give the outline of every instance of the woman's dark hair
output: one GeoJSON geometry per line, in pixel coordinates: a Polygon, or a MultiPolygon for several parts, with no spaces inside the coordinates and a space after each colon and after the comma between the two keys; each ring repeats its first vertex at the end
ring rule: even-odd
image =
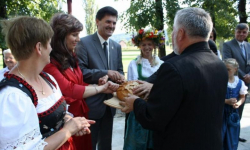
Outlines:
{"type": "Polygon", "coordinates": [[[218,55],[217,48],[217,47],[214,41],[210,39],[209,39],[208,43],[210,48],[215,54],[216,55],[218,55]]]}
{"type": "Polygon", "coordinates": [[[112,7],[108,6],[105,6],[107,7],[104,7],[98,10],[97,14],[96,15],[96,19],[101,20],[105,17],[105,15],[117,16],[115,17],[117,18],[118,17],[118,13],[117,10],[112,7]]]}
{"type": "Polygon", "coordinates": [[[54,32],[54,35],[51,40],[51,48],[52,46],[51,58],[56,60],[60,65],[59,66],[57,65],[60,71],[63,71],[70,67],[76,68],[77,64],[77,60],[76,56],[73,51],[68,50],[65,39],[68,34],[74,32],[82,31],[83,30],[83,26],[81,22],[73,16],[69,14],[59,13],[60,14],[55,14],[52,18],[50,22],[50,24],[54,32]]]}

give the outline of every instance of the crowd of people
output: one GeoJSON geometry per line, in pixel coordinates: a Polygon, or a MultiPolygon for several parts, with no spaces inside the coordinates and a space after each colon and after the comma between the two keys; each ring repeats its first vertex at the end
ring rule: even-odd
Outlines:
{"type": "MultiPolygon", "coordinates": [[[[31,150],[35,149],[84,150],[112,150],[112,142],[113,119],[116,109],[104,104],[103,101],[112,98],[112,93],[116,92],[120,83],[126,82],[123,70],[121,46],[110,38],[115,30],[118,17],[118,11],[108,5],[98,10],[96,17],[97,32],[80,39],[79,34],[84,28],[81,22],[70,14],[60,13],[54,15],[50,20],[50,24],[39,18],[24,16],[2,21],[3,32],[9,49],[3,51],[5,67],[0,72],[0,149],[6,150],[13,149],[23,149],[31,150]]],[[[141,84],[133,89],[133,94],[129,94],[121,103],[123,112],[127,113],[126,117],[123,150],[163,150],[167,149],[176,150],[237,150],[238,142],[247,140],[240,138],[240,122],[250,82],[250,44],[246,40],[250,27],[244,23],[238,24],[235,29],[235,38],[223,44],[222,56],[216,45],[216,32],[209,13],[200,8],[183,8],[175,14],[172,36],[173,53],[160,58],[156,54],[156,49],[164,45],[164,33],[153,28],[141,28],[132,38],[133,44],[139,48],[140,54],[128,65],[127,79],[136,81],[141,84]]]]}

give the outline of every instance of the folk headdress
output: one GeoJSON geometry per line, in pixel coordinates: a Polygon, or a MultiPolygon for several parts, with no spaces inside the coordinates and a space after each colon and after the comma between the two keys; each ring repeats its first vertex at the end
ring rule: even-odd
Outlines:
{"type": "MultiPolygon", "coordinates": [[[[147,29],[139,29],[135,36],[132,37],[132,42],[135,46],[139,47],[140,46],[140,42],[147,39],[150,40],[152,40],[154,43],[156,48],[159,47],[157,48],[162,47],[164,47],[165,43],[165,39],[163,31],[159,31],[151,28],[147,29]]],[[[157,65],[159,63],[158,60],[157,58],[156,60],[156,51],[154,48],[154,55],[153,60],[154,58],[153,64],[150,65],[154,66],[157,65]]],[[[142,56],[141,56],[137,59],[136,63],[138,64],[142,64],[141,63],[142,56]]]]}
{"type": "Polygon", "coordinates": [[[161,31],[156,30],[151,28],[147,29],[139,29],[136,35],[132,37],[132,41],[134,45],[139,47],[139,45],[141,41],[146,39],[153,40],[155,44],[156,47],[161,47],[165,45],[165,40],[164,33],[161,31]]]}

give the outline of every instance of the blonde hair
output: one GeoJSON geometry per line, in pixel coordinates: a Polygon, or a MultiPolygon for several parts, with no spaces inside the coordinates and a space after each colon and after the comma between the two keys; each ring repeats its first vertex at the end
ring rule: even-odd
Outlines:
{"type": "Polygon", "coordinates": [[[17,61],[22,60],[29,58],[31,54],[32,54],[35,47],[38,42],[41,42],[42,46],[46,47],[49,40],[53,35],[53,31],[48,23],[47,24],[44,20],[33,17],[21,16],[22,17],[18,17],[8,20],[2,21],[3,32],[5,35],[5,39],[8,46],[11,50],[13,55],[17,61]]]}
{"type": "Polygon", "coordinates": [[[229,58],[227,59],[226,59],[223,61],[225,65],[228,64],[232,66],[238,70],[235,72],[235,75],[238,75],[238,71],[239,65],[237,61],[235,61],[237,60],[233,58],[229,58]]]}

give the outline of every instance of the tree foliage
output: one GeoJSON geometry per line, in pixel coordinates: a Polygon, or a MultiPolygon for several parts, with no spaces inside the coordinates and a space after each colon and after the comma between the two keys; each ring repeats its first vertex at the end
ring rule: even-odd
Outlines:
{"type": "MultiPolygon", "coordinates": [[[[128,32],[133,32],[134,30],[138,30],[142,28],[149,27],[153,27],[157,29],[158,30],[163,30],[164,26],[164,20],[163,13],[162,0],[143,0],[145,1],[137,0],[131,0],[130,8],[124,13],[121,16],[121,21],[124,22],[124,27],[127,31],[128,32]]],[[[160,50],[159,48],[159,55],[160,57],[165,55],[165,48],[161,48],[160,50]]]]}
{"type": "Polygon", "coordinates": [[[121,15],[121,21],[124,22],[124,28],[129,32],[136,30],[138,30],[147,26],[151,26],[155,27],[160,25],[158,24],[161,24],[161,22],[158,22],[155,14],[156,12],[156,5],[155,1],[149,0],[143,0],[145,1],[137,0],[132,0],[129,9],[121,15]]]}
{"type": "MultiPolygon", "coordinates": [[[[175,13],[180,9],[187,7],[197,7],[202,8],[209,12],[212,18],[215,27],[218,33],[218,37],[224,39],[233,37],[234,29],[237,23],[236,16],[238,15],[237,6],[236,0],[180,0],[167,0],[163,2],[163,7],[166,11],[166,15],[164,19],[164,23],[168,25],[168,31],[172,31],[175,13]]],[[[124,28],[129,32],[135,29],[137,30],[142,27],[148,26],[150,25],[155,27],[160,21],[160,20],[156,18],[155,11],[155,4],[156,6],[155,0],[143,0],[145,1],[137,0],[131,0],[131,6],[126,12],[122,14],[122,19],[121,19],[124,23],[124,28]]],[[[170,33],[172,32],[167,32],[170,33]]]]}
{"type": "Polygon", "coordinates": [[[95,0],[84,0],[84,9],[86,14],[85,15],[85,26],[87,33],[88,34],[92,34],[96,31],[95,16],[96,13],[98,9],[98,7],[95,3],[95,0]]]}
{"type": "MultiPolygon", "coordinates": [[[[58,12],[62,12],[61,8],[58,7],[58,0],[1,0],[0,9],[1,10],[0,19],[5,19],[14,17],[19,16],[33,16],[41,18],[47,21],[49,21],[52,16],[56,13],[58,12]],[[2,10],[4,10],[3,13],[2,15],[2,10]]],[[[0,47],[4,49],[6,49],[7,48],[5,44],[4,38],[1,32],[0,37],[0,47]]]]}

